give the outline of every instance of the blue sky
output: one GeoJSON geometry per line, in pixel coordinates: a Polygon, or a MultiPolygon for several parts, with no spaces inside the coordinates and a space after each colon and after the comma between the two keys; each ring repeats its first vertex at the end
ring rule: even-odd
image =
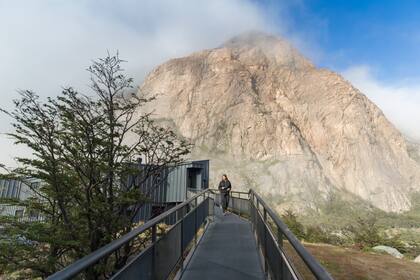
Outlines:
{"type": "MultiPolygon", "coordinates": [[[[219,46],[231,37],[250,30],[258,30],[279,35],[291,41],[293,45],[318,66],[329,68],[341,74],[382,109],[391,122],[407,136],[420,142],[420,45],[420,1],[408,0],[361,0],[357,1],[343,0],[187,0],[0,0],[0,92],[2,108],[10,109],[19,89],[32,89],[42,97],[55,96],[60,93],[62,87],[71,85],[82,91],[87,90],[88,76],[85,70],[92,59],[104,56],[107,50],[114,51],[119,50],[121,57],[128,61],[125,68],[138,84],[153,68],[171,58],[184,56],[196,51],[219,46]]],[[[14,165],[13,157],[28,154],[23,148],[14,146],[10,139],[1,134],[11,130],[10,119],[0,114],[0,163],[14,165]]]]}
{"type": "Polygon", "coordinates": [[[375,72],[376,77],[387,82],[416,82],[420,77],[420,1],[410,0],[340,0],[310,0],[306,1],[255,1],[272,15],[272,24],[281,25],[286,22],[286,34],[299,34],[314,48],[322,50],[322,54],[314,57],[318,65],[340,71],[356,64],[368,64],[375,72]]]}

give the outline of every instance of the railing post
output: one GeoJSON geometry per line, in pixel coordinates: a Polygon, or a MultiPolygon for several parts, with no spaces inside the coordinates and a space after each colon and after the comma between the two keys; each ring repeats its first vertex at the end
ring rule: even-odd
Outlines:
{"type": "Polygon", "coordinates": [[[280,229],[281,228],[277,227],[277,239],[279,247],[282,248],[283,246],[283,234],[280,229]]]}
{"type": "Polygon", "coordinates": [[[156,242],[157,236],[157,227],[155,223],[152,227],[152,238],[151,236],[152,240],[152,243],[156,242]]]}
{"type": "Polygon", "coordinates": [[[257,207],[257,212],[260,212],[259,201],[257,198],[257,203],[256,207],[257,205],[256,209],[257,207]]]}
{"type": "Polygon", "coordinates": [[[254,231],[254,234],[256,234],[256,220],[255,211],[254,198],[253,193],[250,193],[249,200],[250,198],[249,205],[249,206],[251,217],[252,226],[254,231]]]}
{"type": "Polygon", "coordinates": [[[263,247],[264,265],[264,271],[266,278],[268,275],[268,270],[267,253],[267,232],[269,229],[268,230],[267,215],[267,211],[265,207],[263,209],[264,228],[263,247]]]}
{"type": "Polygon", "coordinates": [[[233,192],[232,194],[231,192],[231,196],[230,200],[231,198],[231,203],[232,207],[230,208],[232,208],[232,212],[235,213],[234,202],[233,192]]]}
{"type": "Polygon", "coordinates": [[[241,215],[241,208],[243,204],[243,200],[239,198],[238,201],[238,202],[240,206],[238,208],[238,213],[240,217],[241,215]]]}
{"type": "MultiPolygon", "coordinates": [[[[181,265],[181,271],[183,271],[184,267],[184,250],[183,252],[184,244],[184,240],[183,236],[184,230],[184,214],[182,214],[181,223],[180,221],[181,231],[181,237],[180,244],[181,248],[180,248],[182,264],[181,265]]],[[[184,209],[183,207],[182,209],[184,209]]]]}
{"type": "Polygon", "coordinates": [[[212,212],[213,218],[212,216],[213,220],[215,216],[215,208],[216,200],[216,196],[217,195],[213,194],[213,201],[212,206],[213,210],[212,212]]]}
{"type": "Polygon", "coordinates": [[[197,206],[197,198],[195,198],[195,207],[193,211],[194,211],[195,221],[195,225],[194,230],[195,228],[194,239],[194,243],[196,247],[197,244],[197,233],[198,229],[197,214],[198,211],[196,210],[198,209],[197,206]]]}
{"type": "Polygon", "coordinates": [[[151,229],[151,238],[153,249],[152,267],[152,277],[155,278],[156,278],[156,269],[157,271],[156,258],[157,253],[156,249],[156,245],[155,243],[157,239],[157,228],[156,224],[154,224],[151,229]]]}

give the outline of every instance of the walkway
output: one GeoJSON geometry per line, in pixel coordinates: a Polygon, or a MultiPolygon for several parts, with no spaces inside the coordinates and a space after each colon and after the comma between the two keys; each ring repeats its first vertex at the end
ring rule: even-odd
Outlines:
{"type": "Polygon", "coordinates": [[[202,280],[211,279],[227,279],[231,280],[240,279],[264,279],[264,275],[261,264],[256,243],[251,228],[251,224],[235,215],[230,213],[225,216],[219,214],[215,216],[215,221],[210,224],[201,241],[196,249],[182,276],[182,280],[198,279],[202,280]]]}

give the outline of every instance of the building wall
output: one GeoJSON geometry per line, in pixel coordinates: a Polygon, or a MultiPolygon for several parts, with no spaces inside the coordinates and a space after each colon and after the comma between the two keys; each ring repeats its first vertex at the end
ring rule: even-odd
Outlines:
{"type": "Polygon", "coordinates": [[[172,169],[171,170],[168,175],[165,183],[160,187],[165,189],[166,195],[162,202],[171,203],[179,203],[185,201],[187,198],[187,190],[192,186],[188,186],[188,183],[195,182],[195,186],[194,187],[195,191],[202,190],[208,188],[209,168],[209,160],[204,160],[202,161],[193,161],[187,162],[172,169]],[[196,177],[192,180],[189,180],[189,175],[196,177]]]}
{"type": "MultiPolygon", "coordinates": [[[[201,161],[192,161],[164,169],[158,177],[151,177],[141,186],[143,193],[151,192],[150,198],[151,202],[142,207],[137,216],[136,221],[147,220],[154,215],[156,208],[167,210],[175,205],[184,201],[188,198],[188,193],[202,190],[209,187],[209,160],[203,160],[201,161]],[[187,179],[189,175],[194,176],[194,189],[190,189],[191,185],[191,180],[187,179]],[[159,183],[155,189],[154,179],[159,183]],[[190,186],[187,185],[189,182],[190,186]]],[[[0,180],[0,198],[15,198],[23,200],[35,195],[25,183],[14,180],[0,180]]],[[[28,213],[24,207],[4,204],[0,204],[0,215],[24,216],[31,219],[35,218],[35,213],[28,213]]],[[[33,179],[29,179],[28,184],[40,185],[40,180],[33,179]]],[[[137,180],[136,175],[128,178],[127,187],[133,180],[137,180]]],[[[139,168],[145,168],[140,165],[139,168]]]]}
{"type": "MultiPolygon", "coordinates": [[[[152,202],[145,205],[140,209],[136,219],[136,221],[149,219],[155,215],[154,209],[158,208],[167,210],[177,204],[181,203],[187,199],[190,191],[188,184],[189,182],[188,175],[192,173],[196,176],[196,181],[194,191],[199,191],[209,187],[209,160],[203,160],[201,161],[190,161],[173,167],[169,167],[162,171],[162,172],[159,176],[161,180],[152,193],[150,197],[152,202]]],[[[146,191],[153,187],[152,181],[156,178],[150,178],[141,188],[146,191]]]]}
{"type": "MultiPolygon", "coordinates": [[[[34,179],[28,179],[26,183],[18,180],[12,180],[0,179],[0,198],[13,198],[15,199],[24,200],[35,195],[28,185],[29,183],[34,187],[40,186],[40,180],[34,179]]],[[[22,217],[26,217],[32,219],[38,219],[38,215],[35,213],[27,213],[26,209],[22,206],[10,205],[4,203],[0,205],[0,215],[8,215],[22,217]]]]}

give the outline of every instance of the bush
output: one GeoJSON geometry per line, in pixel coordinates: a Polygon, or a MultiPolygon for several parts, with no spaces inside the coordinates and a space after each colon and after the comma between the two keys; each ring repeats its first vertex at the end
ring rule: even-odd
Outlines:
{"type": "Polygon", "coordinates": [[[385,245],[381,243],[382,239],[379,233],[379,229],[376,223],[376,217],[369,217],[364,219],[359,217],[354,224],[349,225],[343,229],[345,230],[347,236],[352,240],[355,245],[361,249],[373,247],[379,245],[385,245]]]}
{"type": "Polygon", "coordinates": [[[419,250],[419,244],[415,243],[411,244],[403,242],[398,234],[391,236],[385,233],[379,225],[375,216],[369,216],[364,218],[358,217],[354,223],[335,230],[318,225],[305,225],[299,221],[298,216],[291,210],[287,210],[283,213],[282,218],[285,223],[298,239],[313,243],[323,243],[341,246],[348,245],[356,245],[354,246],[360,249],[367,250],[379,245],[383,245],[392,247],[404,254],[407,254],[414,257],[419,250]]]}
{"type": "Polygon", "coordinates": [[[321,226],[315,226],[311,225],[313,226],[309,226],[306,228],[306,232],[305,241],[307,241],[313,243],[323,243],[335,245],[344,245],[347,241],[337,234],[332,233],[330,230],[322,228],[321,226]]]}
{"type": "Polygon", "coordinates": [[[305,239],[306,234],[305,233],[305,229],[304,225],[300,222],[298,221],[297,216],[293,211],[294,210],[287,209],[289,210],[285,210],[284,214],[282,215],[283,221],[298,239],[305,239]]]}
{"type": "Polygon", "coordinates": [[[318,225],[310,225],[306,227],[299,221],[297,215],[291,210],[286,210],[282,216],[283,220],[285,223],[298,239],[313,243],[322,243],[338,245],[342,245],[347,242],[343,238],[336,234],[331,233],[329,230],[325,229],[318,225]]]}
{"type": "Polygon", "coordinates": [[[344,230],[355,245],[361,249],[368,249],[379,245],[383,245],[392,247],[398,250],[402,253],[406,252],[406,245],[401,241],[399,236],[389,236],[384,233],[378,225],[375,217],[371,216],[366,218],[358,218],[355,224],[347,226],[344,230]]]}

